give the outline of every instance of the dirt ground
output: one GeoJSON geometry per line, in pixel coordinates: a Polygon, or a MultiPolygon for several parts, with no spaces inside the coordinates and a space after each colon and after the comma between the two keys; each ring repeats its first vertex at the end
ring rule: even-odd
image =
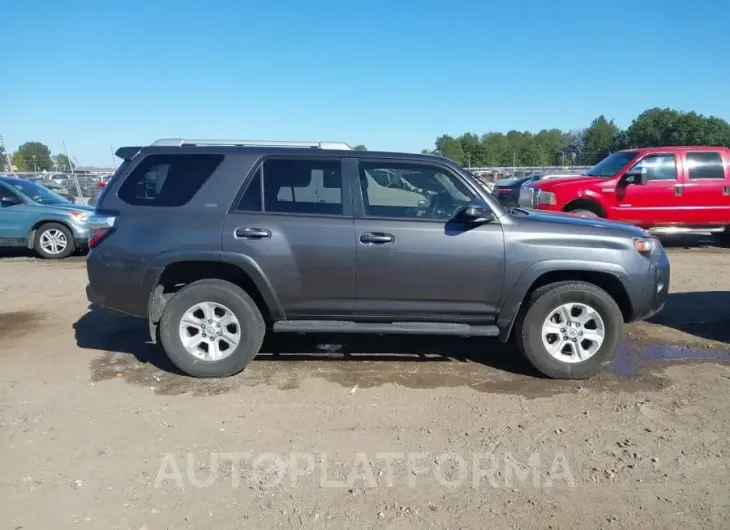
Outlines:
{"type": "Polygon", "coordinates": [[[0,529],[92,528],[119,529],[316,527],[321,528],[385,527],[390,528],[730,528],[730,251],[700,242],[677,242],[669,250],[673,270],[670,302],[651,322],[631,326],[614,370],[584,382],[551,381],[538,377],[512,349],[485,339],[375,338],[279,337],[267,339],[264,351],[243,374],[226,380],[200,381],[176,374],[159,348],[149,344],[145,322],[88,308],[84,293],[86,278],[83,256],[56,263],[5,254],[0,265],[0,529]]]}

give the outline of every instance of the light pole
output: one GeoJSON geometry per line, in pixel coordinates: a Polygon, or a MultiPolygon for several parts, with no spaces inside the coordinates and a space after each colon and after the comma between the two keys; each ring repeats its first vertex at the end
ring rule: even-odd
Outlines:
{"type": "Polygon", "coordinates": [[[33,161],[34,167],[34,171],[38,172],[37,171],[37,165],[36,161],[37,157],[36,155],[31,155],[31,157],[33,161]]]}

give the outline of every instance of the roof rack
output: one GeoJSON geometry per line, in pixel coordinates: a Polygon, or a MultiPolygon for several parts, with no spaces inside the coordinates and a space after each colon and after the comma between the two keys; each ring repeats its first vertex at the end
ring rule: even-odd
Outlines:
{"type": "Polygon", "coordinates": [[[157,140],[150,145],[155,146],[239,146],[262,147],[303,148],[307,148],[337,150],[349,150],[353,149],[347,143],[341,142],[320,141],[318,142],[294,141],[276,141],[254,140],[221,140],[199,139],[168,138],[157,140]]]}

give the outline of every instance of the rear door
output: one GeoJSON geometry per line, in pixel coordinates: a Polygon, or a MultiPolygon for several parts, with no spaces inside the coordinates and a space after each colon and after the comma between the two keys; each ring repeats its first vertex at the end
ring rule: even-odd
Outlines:
{"type": "Polygon", "coordinates": [[[263,272],[278,297],[287,318],[321,318],[346,319],[352,312],[355,277],[355,247],[351,192],[348,182],[343,180],[342,161],[340,157],[280,156],[265,157],[247,179],[236,203],[225,219],[222,240],[223,251],[240,253],[254,260],[263,272]]]}
{"type": "Polygon", "coordinates": [[[684,191],[684,183],[681,179],[681,160],[672,152],[664,153],[650,153],[638,160],[628,171],[636,169],[644,169],[647,179],[646,184],[636,184],[625,179],[621,179],[616,187],[616,200],[614,212],[612,219],[637,225],[646,228],[678,224],[682,224],[685,220],[680,211],[685,202],[684,191]]]}
{"type": "Polygon", "coordinates": [[[728,155],[728,150],[719,150],[689,151],[683,153],[685,170],[684,198],[685,210],[683,214],[686,218],[688,224],[697,226],[710,225],[727,225],[730,218],[730,173],[728,155]]]}

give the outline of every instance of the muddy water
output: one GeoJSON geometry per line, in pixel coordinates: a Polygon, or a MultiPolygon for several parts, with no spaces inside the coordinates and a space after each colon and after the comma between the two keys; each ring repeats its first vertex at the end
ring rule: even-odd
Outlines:
{"type": "Polygon", "coordinates": [[[415,389],[466,387],[478,392],[512,394],[532,398],[583,391],[615,391],[659,390],[673,383],[663,373],[662,368],[677,363],[702,362],[730,362],[730,352],[632,341],[623,343],[612,370],[585,381],[560,381],[543,378],[512,348],[493,340],[438,337],[381,337],[343,336],[334,344],[331,337],[277,335],[267,339],[259,356],[242,374],[229,378],[213,380],[198,380],[179,374],[166,358],[161,348],[148,343],[147,330],[131,318],[116,329],[103,326],[102,319],[76,329],[80,347],[108,350],[105,354],[93,360],[91,366],[91,380],[98,381],[119,378],[130,383],[148,387],[158,393],[171,395],[185,393],[212,395],[233,391],[242,386],[272,385],[284,391],[298,389],[305,379],[320,379],[335,383],[345,388],[374,388],[389,384],[415,389]],[[94,341],[88,339],[89,328],[93,328],[94,341]],[[107,335],[99,336],[99,329],[107,329],[107,335]]]}

